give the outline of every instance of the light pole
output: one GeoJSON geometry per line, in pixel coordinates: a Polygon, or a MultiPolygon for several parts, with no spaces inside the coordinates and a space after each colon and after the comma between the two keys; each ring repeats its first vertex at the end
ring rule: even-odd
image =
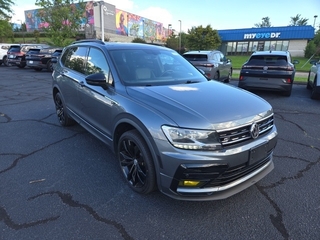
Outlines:
{"type": "Polygon", "coordinates": [[[20,21],[21,25],[20,28],[22,32],[23,37],[23,41],[25,44],[24,30],[23,32],[22,24],[22,20],[18,19],[17,21],[20,21]]]}
{"type": "Polygon", "coordinates": [[[101,29],[102,27],[101,32],[101,36],[102,34],[101,39],[103,43],[104,41],[104,14],[103,9],[104,5],[104,1],[100,1],[99,4],[100,2],[101,16],[101,29]]]}
{"type": "Polygon", "coordinates": [[[314,19],[313,28],[315,28],[315,26],[316,18],[319,16],[315,15],[314,15],[314,19]]]}
{"type": "Polygon", "coordinates": [[[180,22],[180,26],[179,37],[179,52],[181,55],[181,20],[177,20],[180,22]]]}
{"type": "Polygon", "coordinates": [[[142,19],[143,27],[142,31],[144,32],[142,32],[143,36],[143,41],[145,38],[145,36],[144,29],[145,31],[144,27],[145,29],[144,25],[144,21],[146,20],[142,19]]]}
{"type": "Polygon", "coordinates": [[[172,25],[170,24],[168,24],[168,38],[170,34],[169,29],[172,25]]]}

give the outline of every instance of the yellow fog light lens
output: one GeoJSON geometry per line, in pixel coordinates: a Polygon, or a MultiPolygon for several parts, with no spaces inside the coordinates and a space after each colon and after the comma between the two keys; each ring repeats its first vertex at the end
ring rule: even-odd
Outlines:
{"type": "Polygon", "coordinates": [[[194,187],[198,185],[200,182],[200,181],[185,180],[184,180],[180,182],[182,186],[190,187],[194,187]]]}

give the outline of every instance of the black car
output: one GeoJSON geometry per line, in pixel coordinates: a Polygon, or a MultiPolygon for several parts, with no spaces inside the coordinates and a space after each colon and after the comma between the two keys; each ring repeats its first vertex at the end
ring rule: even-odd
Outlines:
{"type": "Polygon", "coordinates": [[[287,51],[259,51],[253,53],[250,57],[248,61],[243,65],[240,72],[239,79],[238,87],[245,89],[252,90],[258,89],[259,90],[267,90],[278,91],[282,92],[286,96],[290,96],[292,89],[292,85],[294,81],[295,71],[295,64],[299,62],[296,60],[292,62],[290,53],[287,51]]]}
{"type": "Polygon", "coordinates": [[[26,65],[31,68],[32,68],[37,71],[41,71],[42,69],[46,69],[49,71],[53,71],[53,67],[52,60],[51,62],[52,57],[57,57],[61,55],[62,49],[63,48],[46,48],[38,49],[40,48],[36,48],[32,49],[28,49],[30,50],[26,53],[26,65]]]}
{"type": "Polygon", "coordinates": [[[26,61],[25,56],[28,51],[33,48],[37,48],[41,49],[42,48],[49,47],[48,45],[44,44],[14,44],[16,45],[11,45],[7,53],[7,63],[13,65],[15,65],[20,68],[24,68],[26,65],[26,61]]]}

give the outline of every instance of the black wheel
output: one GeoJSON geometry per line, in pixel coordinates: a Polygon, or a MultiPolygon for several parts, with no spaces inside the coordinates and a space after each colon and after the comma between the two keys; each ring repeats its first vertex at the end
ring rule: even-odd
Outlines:
{"type": "Polygon", "coordinates": [[[42,71],[42,68],[34,68],[35,71],[42,71]]]}
{"type": "Polygon", "coordinates": [[[56,111],[56,112],[59,122],[62,126],[70,126],[75,124],[75,121],[70,117],[68,115],[65,108],[65,105],[59,92],[54,96],[54,100],[56,111]]]}
{"type": "Polygon", "coordinates": [[[213,79],[216,80],[218,80],[219,82],[220,76],[220,75],[218,71],[216,72],[215,73],[213,79]]]}
{"type": "Polygon", "coordinates": [[[309,80],[310,76],[310,72],[309,72],[307,80],[307,84],[306,87],[307,89],[311,89],[312,88],[309,83],[310,78],[309,80]]]}
{"type": "Polygon", "coordinates": [[[53,72],[53,65],[50,59],[47,63],[47,70],[51,72],[53,72]]]}
{"type": "Polygon", "coordinates": [[[155,170],[153,160],[150,152],[144,140],[137,130],[132,130],[127,132],[123,133],[119,140],[117,152],[121,168],[125,178],[129,184],[129,185],[134,191],[142,194],[146,194],[151,192],[155,190],[156,184],[155,170]]]}
{"type": "Polygon", "coordinates": [[[25,68],[26,65],[24,64],[23,64],[16,65],[20,68],[25,68]]]}
{"type": "Polygon", "coordinates": [[[315,76],[315,79],[313,83],[313,86],[311,92],[311,99],[320,99],[320,94],[316,93],[317,80],[315,76]]]}
{"type": "Polygon", "coordinates": [[[8,63],[8,60],[6,55],[3,59],[4,65],[8,67],[12,65],[8,63]]]}
{"type": "Polygon", "coordinates": [[[232,75],[232,69],[230,69],[226,80],[225,78],[225,81],[223,82],[228,83],[231,81],[232,75]]]}

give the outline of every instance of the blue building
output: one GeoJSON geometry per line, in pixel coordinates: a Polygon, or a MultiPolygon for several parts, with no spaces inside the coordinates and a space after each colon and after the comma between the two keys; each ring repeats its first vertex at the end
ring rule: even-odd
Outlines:
{"type": "Polygon", "coordinates": [[[280,50],[289,51],[293,57],[304,57],[304,51],[309,40],[313,39],[315,34],[315,30],[312,26],[308,25],[306,26],[293,26],[279,27],[257,28],[251,28],[227,30],[218,30],[219,35],[222,41],[222,44],[220,50],[227,55],[250,55],[253,51],[274,50],[280,50]]]}

